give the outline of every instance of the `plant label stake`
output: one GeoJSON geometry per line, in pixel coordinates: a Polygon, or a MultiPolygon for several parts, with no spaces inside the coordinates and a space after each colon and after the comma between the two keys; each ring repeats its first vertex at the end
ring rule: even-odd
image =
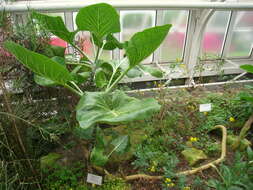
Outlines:
{"type": "Polygon", "coordinates": [[[102,177],[100,176],[88,173],[87,178],[87,182],[90,183],[98,185],[102,185],[102,177]]]}
{"type": "Polygon", "coordinates": [[[200,104],[199,107],[199,111],[202,112],[206,112],[211,111],[211,104],[210,103],[208,104],[200,104]]]}

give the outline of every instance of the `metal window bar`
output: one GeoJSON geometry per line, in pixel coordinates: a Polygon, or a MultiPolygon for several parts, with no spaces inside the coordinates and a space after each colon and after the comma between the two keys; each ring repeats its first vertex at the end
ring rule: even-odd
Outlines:
{"type": "MultiPolygon", "coordinates": [[[[119,10],[156,10],[156,17],[155,21],[157,25],[161,21],[160,15],[163,10],[173,9],[174,10],[189,10],[188,19],[185,40],[183,48],[182,55],[184,63],[190,65],[195,63],[187,63],[187,58],[194,50],[190,49],[190,45],[194,37],[193,33],[196,29],[198,23],[196,23],[196,19],[199,11],[205,9],[222,10],[227,10],[231,11],[230,19],[229,22],[223,43],[222,50],[221,54],[223,58],[226,58],[227,52],[232,39],[232,28],[233,30],[236,14],[236,12],[242,10],[253,10],[253,3],[245,3],[223,2],[198,2],[194,3],[192,2],[186,3],[178,2],[167,2],[163,0],[148,0],[140,2],[136,2],[135,0],[122,1],[114,0],[108,0],[107,2],[119,10]]],[[[0,7],[0,11],[4,10],[8,12],[19,13],[25,12],[29,10],[45,11],[54,12],[64,12],[64,13],[67,26],[71,31],[74,27],[73,20],[73,12],[85,6],[93,4],[100,2],[95,0],[86,0],[88,1],[78,0],[73,1],[65,0],[61,0],[57,1],[39,1],[21,2],[5,3],[0,7]]],[[[159,58],[160,54],[160,48],[154,54],[153,58],[153,62],[157,62],[159,58]]],[[[119,50],[113,50],[113,58],[119,58],[119,50]]],[[[227,73],[238,73],[241,71],[237,69],[233,69],[232,71],[227,70],[227,73]]],[[[120,34],[116,34],[116,38],[120,38],[120,34]]],[[[251,48],[251,59],[253,59],[253,54],[251,48]]],[[[247,63],[251,63],[249,59],[245,59],[247,63]]],[[[211,72],[207,72],[206,75],[212,74],[211,72]]],[[[242,59],[237,62],[240,64],[242,59]]],[[[236,60],[233,60],[233,63],[236,63],[236,60]]],[[[152,77],[147,78],[152,80],[152,77]]],[[[194,68],[188,67],[194,70],[194,68]]]]}

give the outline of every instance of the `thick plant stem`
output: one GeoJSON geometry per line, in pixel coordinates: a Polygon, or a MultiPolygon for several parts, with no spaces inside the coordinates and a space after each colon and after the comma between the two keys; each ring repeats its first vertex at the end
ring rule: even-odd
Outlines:
{"type": "Polygon", "coordinates": [[[234,150],[238,148],[239,147],[241,142],[245,137],[250,128],[251,128],[251,124],[253,123],[253,114],[252,114],[244,125],[240,132],[239,136],[238,136],[236,141],[232,146],[232,147],[234,150]]]}
{"type": "Polygon", "coordinates": [[[106,92],[110,92],[115,86],[116,85],[117,85],[119,81],[120,83],[120,81],[127,73],[131,68],[129,68],[123,72],[113,83],[110,87],[106,89],[106,92]]]}
{"type": "Polygon", "coordinates": [[[81,55],[89,60],[90,63],[91,61],[91,59],[87,56],[89,55],[84,54],[84,52],[77,46],[73,43],[69,44],[76,49],[81,55]]]}
{"type": "MultiPolygon", "coordinates": [[[[213,165],[221,163],[225,158],[226,154],[226,145],[227,135],[227,131],[225,127],[221,125],[218,125],[214,127],[214,129],[218,129],[218,128],[222,130],[222,137],[221,150],[221,154],[220,158],[209,163],[194,169],[190,170],[188,170],[176,173],[176,176],[187,175],[189,175],[194,174],[198,172],[209,168],[215,166],[213,165]]],[[[160,180],[164,178],[163,176],[153,176],[142,174],[135,174],[137,175],[126,176],[125,179],[127,181],[135,180],[139,178],[141,178],[151,180],[160,180]]]]}
{"type": "Polygon", "coordinates": [[[82,97],[83,94],[70,86],[66,84],[64,84],[64,87],[68,89],[73,92],[80,97],[82,97]]]}

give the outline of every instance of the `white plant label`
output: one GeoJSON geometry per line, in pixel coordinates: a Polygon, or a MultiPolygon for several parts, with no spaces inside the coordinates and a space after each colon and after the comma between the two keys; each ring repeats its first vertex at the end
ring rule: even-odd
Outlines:
{"type": "Polygon", "coordinates": [[[87,182],[90,183],[98,185],[102,185],[102,177],[100,176],[88,173],[87,178],[87,182]]]}
{"type": "Polygon", "coordinates": [[[208,104],[200,104],[199,107],[199,111],[202,112],[206,112],[211,111],[211,104],[210,103],[208,104]]]}

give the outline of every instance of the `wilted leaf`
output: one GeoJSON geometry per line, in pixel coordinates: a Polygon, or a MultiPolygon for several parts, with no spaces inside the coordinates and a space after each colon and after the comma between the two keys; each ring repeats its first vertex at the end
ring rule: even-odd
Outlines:
{"type": "Polygon", "coordinates": [[[191,166],[195,164],[199,161],[205,159],[207,159],[207,157],[203,151],[201,150],[199,150],[195,148],[188,148],[183,151],[182,152],[182,153],[185,158],[189,163],[191,166]]]}

